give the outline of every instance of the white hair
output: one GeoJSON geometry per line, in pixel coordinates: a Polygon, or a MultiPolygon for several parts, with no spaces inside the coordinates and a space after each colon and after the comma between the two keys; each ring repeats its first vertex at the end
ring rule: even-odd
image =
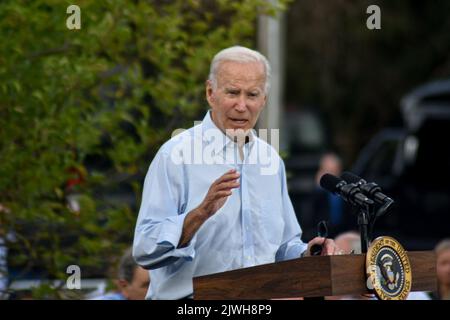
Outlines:
{"type": "Polygon", "coordinates": [[[444,251],[450,250],[450,238],[446,239],[441,240],[437,245],[436,244],[435,251],[436,255],[439,255],[444,251]]]}
{"type": "Polygon", "coordinates": [[[215,90],[217,87],[217,73],[220,63],[226,61],[230,61],[244,63],[259,62],[264,66],[265,72],[265,78],[264,91],[266,95],[269,91],[270,83],[270,66],[268,61],[265,56],[258,52],[245,47],[239,46],[234,46],[222,50],[215,55],[211,63],[209,76],[208,79],[210,80],[213,87],[215,90]]]}

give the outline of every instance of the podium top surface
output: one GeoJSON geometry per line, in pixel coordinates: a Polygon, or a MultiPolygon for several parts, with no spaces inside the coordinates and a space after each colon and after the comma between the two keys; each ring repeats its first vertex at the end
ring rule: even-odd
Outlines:
{"type": "MultiPolygon", "coordinates": [[[[260,299],[283,298],[328,296],[358,294],[369,293],[366,287],[365,262],[365,254],[348,255],[308,257],[257,266],[197,277],[193,279],[194,291],[194,299],[260,299]]],[[[431,251],[408,252],[412,270],[412,291],[435,291],[437,286],[435,266],[435,254],[431,251]]]]}

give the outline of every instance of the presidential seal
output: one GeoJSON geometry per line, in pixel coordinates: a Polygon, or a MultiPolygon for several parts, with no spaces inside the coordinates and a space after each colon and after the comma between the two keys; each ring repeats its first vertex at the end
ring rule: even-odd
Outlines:
{"type": "Polygon", "coordinates": [[[404,248],[394,239],[390,237],[379,237],[372,242],[368,250],[366,257],[366,267],[368,279],[368,285],[370,289],[373,289],[378,298],[382,300],[405,300],[410,292],[412,283],[412,277],[410,261],[404,248]]]}

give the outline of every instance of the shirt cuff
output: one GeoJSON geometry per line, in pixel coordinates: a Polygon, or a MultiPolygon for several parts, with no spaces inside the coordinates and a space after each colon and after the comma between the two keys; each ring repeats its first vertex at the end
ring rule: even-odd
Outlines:
{"type": "Polygon", "coordinates": [[[307,245],[305,244],[295,243],[297,244],[293,244],[287,248],[285,255],[286,255],[285,259],[287,260],[291,259],[295,259],[300,257],[304,257],[305,253],[306,255],[307,245]]]}
{"type": "Polygon", "coordinates": [[[183,228],[184,221],[186,217],[189,212],[176,216],[172,216],[168,218],[164,221],[160,232],[157,241],[157,245],[171,245],[174,249],[172,256],[179,257],[183,257],[189,260],[193,259],[195,255],[195,250],[194,250],[196,239],[196,235],[189,241],[188,245],[182,248],[177,248],[180,240],[183,228]]]}

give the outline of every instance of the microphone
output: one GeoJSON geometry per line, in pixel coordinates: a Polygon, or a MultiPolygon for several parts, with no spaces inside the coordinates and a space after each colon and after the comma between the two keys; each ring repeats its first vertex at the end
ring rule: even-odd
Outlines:
{"type": "Polygon", "coordinates": [[[340,196],[346,201],[353,205],[364,206],[368,205],[372,205],[375,203],[365,195],[364,195],[356,184],[349,183],[333,175],[329,174],[324,174],[320,180],[320,186],[324,189],[340,196]]]}
{"type": "Polygon", "coordinates": [[[377,184],[373,182],[369,183],[360,177],[350,172],[344,172],[340,177],[349,183],[356,184],[359,188],[365,194],[369,197],[373,199],[378,203],[383,204],[387,202],[393,202],[393,200],[381,192],[381,188],[377,184]]]}

